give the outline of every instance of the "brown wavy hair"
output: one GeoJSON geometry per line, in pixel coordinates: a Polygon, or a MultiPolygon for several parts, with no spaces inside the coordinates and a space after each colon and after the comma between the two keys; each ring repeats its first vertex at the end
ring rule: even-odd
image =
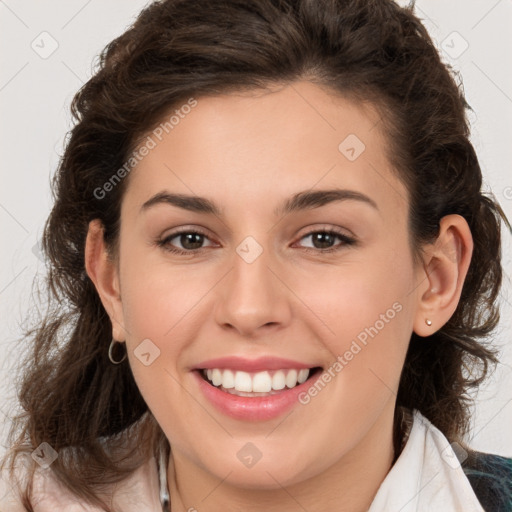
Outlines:
{"type": "MultiPolygon", "coordinates": [[[[89,221],[100,218],[105,228],[104,237],[113,258],[117,256],[121,201],[130,177],[125,178],[102,200],[93,192],[104,185],[125,162],[139,142],[171,109],[191,98],[289,84],[304,78],[354,101],[372,103],[380,112],[390,160],[409,194],[409,223],[413,256],[420,261],[422,244],[434,241],[442,216],[457,213],[467,220],[474,240],[474,251],[458,307],[447,323],[426,340],[412,333],[398,391],[397,406],[418,409],[451,440],[461,440],[469,428],[470,392],[478,387],[498,357],[488,338],[500,319],[497,298],[502,280],[500,219],[510,225],[498,203],[482,191],[482,172],[469,136],[468,108],[458,75],[442,61],[428,33],[414,13],[414,6],[401,7],[391,0],[163,0],[147,5],[127,31],[107,45],[101,53],[95,75],[77,92],[70,107],[75,121],[51,185],[55,203],[44,229],[42,247],[47,260],[47,310],[35,326],[25,330],[23,338],[29,349],[19,368],[21,380],[17,394],[23,411],[14,418],[9,435],[10,449],[1,466],[28,454],[44,441],[60,454],[50,469],[75,494],[110,511],[100,495],[105,486],[123,480],[166,443],[164,435],[139,392],[128,363],[112,366],[106,354],[112,338],[111,323],[84,266],[84,250],[89,221]]],[[[24,507],[32,511],[29,492],[33,472],[22,493],[24,507]]],[[[28,467],[33,471],[35,463],[28,457],[28,467]]]]}

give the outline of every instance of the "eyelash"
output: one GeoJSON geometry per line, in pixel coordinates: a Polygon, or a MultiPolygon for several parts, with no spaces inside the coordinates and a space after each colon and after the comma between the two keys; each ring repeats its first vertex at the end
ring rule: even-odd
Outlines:
{"type": "MultiPolygon", "coordinates": [[[[191,250],[184,250],[176,248],[170,245],[170,240],[182,234],[196,234],[208,238],[207,234],[197,229],[189,229],[186,228],[172,233],[162,239],[157,240],[156,244],[164,250],[171,253],[181,255],[191,255],[199,253],[207,248],[203,248],[191,250]]],[[[298,240],[301,240],[309,236],[320,233],[337,236],[344,243],[333,247],[325,249],[317,249],[309,247],[303,247],[302,249],[308,252],[314,252],[322,254],[336,252],[347,246],[351,246],[356,244],[356,240],[332,228],[331,229],[319,230],[314,230],[307,233],[298,240]]]]}

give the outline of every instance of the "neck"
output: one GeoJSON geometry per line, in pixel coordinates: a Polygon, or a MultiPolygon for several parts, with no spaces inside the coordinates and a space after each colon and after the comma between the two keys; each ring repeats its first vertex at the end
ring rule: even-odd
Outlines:
{"type": "MultiPolygon", "coordinates": [[[[229,483],[229,474],[222,478],[218,478],[197,464],[180,451],[173,450],[169,459],[167,474],[171,508],[171,512],[189,512],[204,508],[211,512],[233,512],[241,510],[249,512],[279,512],[293,508],[306,510],[310,512],[323,512],[327,510],[335,510],[339,512],[364,512],[368,510],[380,485],[389,471],[395,459],[393,432],[394,406],[385,409],[370,430],[355,446],[328,469],[310,478],[291,485],[268,489],[240,487],[229,483]]],[[[278,475],[274,475],[275,484],[279,481],[278,475]]]]}

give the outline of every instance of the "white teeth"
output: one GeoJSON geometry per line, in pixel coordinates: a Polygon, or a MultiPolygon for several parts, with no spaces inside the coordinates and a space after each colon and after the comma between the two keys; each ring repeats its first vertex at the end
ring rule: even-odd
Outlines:
{"type": "Polygon", "coordinates": [[[225,389],[230,389],[235,387],[235,378],[233,372],[230,370],[224,370],[222,378],[222,387],[227,388],[225,389]]]}
{"type": "Polygon", "coordinates": [[[289,388],[295,387],[297,383],[297,378],[298,374],[296,370],[290,370],[287,375],[286,378],[286,386],[289,388]]]}
{"type": "Polygon", "coordinates": [[[310,369],[297,369],[270,371],[263,371],[255,373],[251,373],[227,369],[216,369],[211,369],[203,370],[203,375],[215,386],[246,393],[265,393],[282,390],[286,387],[291,388],[306,381],[310,373],[310,369]]]}
{"type": "Polygon", "coordinates": [[[284,371],[280,370],[275,373],[272,378],[272,388],[275,390],[280,390],[285,388],[286,384],[286,380],[284,371]]]}
{"type": "Polygon", "coordinates": [[[252,392],[252,380],[250,374],[242,371],[237,371],[235,375],[235,379],[234,386],[237,391],[252,392]]]}
{"type": "Polygon", "coordinates": [[[215,386],[219,386],[222,382],[223,377],[222,376],[222,372],[218,369],[213,369],[212,374],[212,382],[215,386]]]}
{"type": "Polygon", "coordinates": [[[309,370],[307,369],[301,369],[298,373],[298,381],[300,384],[306,381],[309,375],[309,370]]]}
{"type": "Polygon", "coordinates": [[[252,381],[252,392],[269,392],[272,388],[272,379],[267,371],[263,371],[255,374],[252,381]]]}

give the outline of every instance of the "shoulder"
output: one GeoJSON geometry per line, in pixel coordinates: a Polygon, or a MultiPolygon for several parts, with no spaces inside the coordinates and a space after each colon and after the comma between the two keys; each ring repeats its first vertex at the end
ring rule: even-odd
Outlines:
{"type": "Polygon", "coordinates": [[[484,509],[488,512],[512,512],[512,458],[505,457],[493,454],[471,450],[467,452],[467,457],[461,464],[462,468],[484,509]]]}
{"type": "MultiPolygon", "coordinates": [[[[116,484],[108,485],[99,496],[108,502],[113,509],[128,512],[152,512],[162,509],[160,502],[158,470],[155,457],[151,457],[148,461],[136,469],[130,476],[116,484]]],[[[30,495],[31,505],[34,512],[61,512],[75,510],[83,512],[101,512],[103,509],[80,498],[67,489],[61,481],[48,469],[35,468],[30,495]]],[[[17,486],[10,478],[8,471],[0,471],[0,512],[29,512],[22,502],[17,486]]],[[[18,474],[26,485],[26,473],[23,469],[18,474]]]]}
{"type": "Polygon", "coordinates": [[[26,509],[23,505],[14,485],[10,479],[6,471],[2,471],[0,474],[0,512],[26,512],[26,509]]]}

